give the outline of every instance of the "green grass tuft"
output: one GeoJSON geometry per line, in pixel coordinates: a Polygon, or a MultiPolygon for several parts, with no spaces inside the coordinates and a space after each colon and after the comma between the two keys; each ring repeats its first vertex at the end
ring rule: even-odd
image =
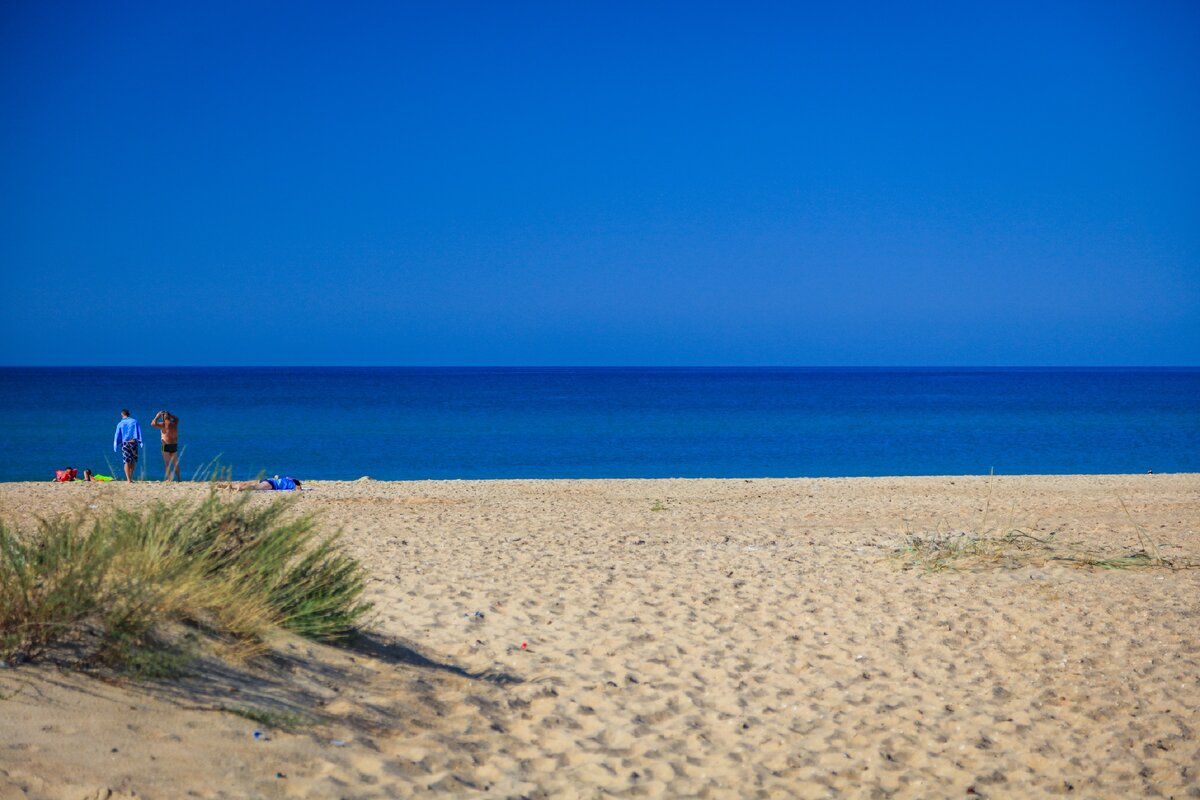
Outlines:
{"type": "Polygon", "coordinates": [[[315,724],[314,718],[299,713],[252,707],[222,707],[221,710],[240,716],[258,723],[267,728],[286,731],[295,731],[315,724]]]}
{"type": "Polygon", "coordinates": [[[80,624],[101,610],[105,605],[113,547],[104,527],[98,523],[90,525],[80,518],[43,521],[33,536],[25,537],[0,521],[0,659],[7,659],[19,653],[30,659],[40,655],[47,646],[76,632],[80,624]]]}
{"type": "Polygon", "coordinates": [[[186,675],[196,659],[194,650],[170,645],[156,640],[111,642],[105,652],[105,662],[134,678],[141,680],[157,680],[177,678],[186,675]]]}
{"type": "Polygon", "coordinates": [[[216,640],[229,642],[231,652],[246,655],[256,652],[273,629],[284,628],[315,640],[334,641],[352,636],[371,605],[361,600],[365,576],[361,566],[344,552],[336,536],[321,536],[311,515],[290,515],[287,499],[252,507],[249,494],[227,501],[213,491],[200,504],[156,504],[140,512],[116,510],[92,519],[80,515],[42,522],[35,531],[20,532],[0,522],[0,660],[18,655],[36,659],[56,644],[79,643],[88,646],[91,661],[125,668],[146,676],[165,675],[183,668],[189,656],[162,644],[154,632],[171,623],[188,623],[216,640]]]}

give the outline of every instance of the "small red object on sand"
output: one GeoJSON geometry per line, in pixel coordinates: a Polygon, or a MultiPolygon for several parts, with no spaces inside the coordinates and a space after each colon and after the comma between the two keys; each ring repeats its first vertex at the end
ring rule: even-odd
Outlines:
{"type": "Polygon", "coordinates": [[[521,648],[524,649],[528,648],[527,647],[527,642],[522,642],[521,644],[521,648]]]}

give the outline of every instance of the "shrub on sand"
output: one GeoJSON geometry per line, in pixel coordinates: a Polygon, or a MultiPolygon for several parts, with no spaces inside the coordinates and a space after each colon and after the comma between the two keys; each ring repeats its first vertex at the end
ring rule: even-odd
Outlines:
{"type": "Polygon", "coordinates": [[[43,521],[33,536],[25,537],[0,521],[0,660],[18,653],[31,657],[39,656],[48,645],[67,636],[101,609],[111,558],[111,546],[100,523],[88,526],[80,519],[43,521]]]}
{"type": "Polygon", "coordinates": [[[0,523],[0,660],[18,653],[33,659],[55,644],[85,644],[89,659],[103,663],[130,663],[168,624],[182,623],[197,627],[242,657],[259,651],[273,628],[285,628],[312,639],[332,641],[351,636],[370,605],[361,601],[365,575],[360,565],[344,552],[336,536],[321,536],[312,516],[288,514],[289,503],[282,499],[265,506],[253,506],[248,495],[226,501],[213,491],[199,504],[156,504],[143,511],[116,510],[96,518],[74,517],[42,522],[34,532],[20,532],[0,523]]]}

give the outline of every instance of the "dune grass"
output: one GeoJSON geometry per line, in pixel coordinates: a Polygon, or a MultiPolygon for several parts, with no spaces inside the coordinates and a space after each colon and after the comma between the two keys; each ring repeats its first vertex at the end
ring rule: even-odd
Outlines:
{"type": "Polygon", "coordinates": [[[1010,512],[1008,524],[1000,526],[988,526],[988,518],[991,508],[991,480],[978,523],[959,529],[943,528],[940,523],[933,531],[907,532],[903,544],[891,553],[907,568],[918,567],[928,571],[983,569],[1024,566],[1037,563],[1060,562],[1071,566],[1110,569],[1152,568],[1175,569],[1200,569],[1200,559],[1163,555],[1163,549],[1133,517],[1122,497],[1116,498],[1134,530],[1136,547],[1122,554],[1102,554],[1060,541],[1055,532],[1043,533],[1029,526],[1019,528],[1013,524],[1014,514],[1010,512]]]}
{"type": "Polygon", "coordinates": [[[290,514],[286,498],[263,506],[252,504],[250,494],[226,501],[214,490],[200,503],[155,504],[142,511],[114,510],[95,517],[83,514],[42,521],[34,531],[21,531],[0,522],[0,659],[36,659],[55,647],[73,647],[86,663],[128,667],[136,673],[152,676],[174,672],[187,657],[187,648],[165,642],[162,633],[172,625],[183,625],[222,645],[226,653],[242,659],[262,651],[273,630],[286,629],[315,640],[336,641],[353,635],[370,606],[362,600],[364,569],[343,550],[336,536],[322,536],[312,516],[290,514]]]}
{"type": "Polygon", "coordinates": [[[1010,532],[1000,535],[974,533],[962,530],[937,531],[907,534],[903,546],[894,551],[894,555],[904,561],[906,566],[917,566],[929,571],[940,571],[948,569],[975,568],[1004,565],[1012,562],[1022,554],[1036,547],[1042,541],[1020,532],[1010,532]]]}

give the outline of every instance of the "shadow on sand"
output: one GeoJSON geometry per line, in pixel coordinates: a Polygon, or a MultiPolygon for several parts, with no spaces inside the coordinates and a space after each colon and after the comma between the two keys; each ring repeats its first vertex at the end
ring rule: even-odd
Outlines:
{"type": "MultiPolygon", "coordinates": [[[[457,665],[428,656],[402,640],[370,632],[340,646],[323,645],[292,636],[278,642],[267,655],[245,662],[231,662],[207,654],[196,658],[177,677],[132,681],[135,686],[155,697],[188,709],[230,712],[248,718],[248,724],[302,731],[328,722],[369,734],[398,733],[409,727],[428,729],[437,725],[437,718],[450,713],[447,696],[464,697],[480,710],[507,707],[503,688],[525,682],[521,677],[502,671],[471,672],[457,665]]],[[[126,683],[120,676],[111,676],[107,682],[126,683]]]]}
{"type": "Polygon", "coordinates": [[[399,639],[370,633],[360,635],[346,646],[348,650],[393,665],[406,665],[426,669],[442,671],[462,678],[485,681],[497,685],[509,685],[522,683],[523,679],[510,673],[488,670],[481,672],[471,672],[453,664],[436,661],[419,652],[399,639]]]}

